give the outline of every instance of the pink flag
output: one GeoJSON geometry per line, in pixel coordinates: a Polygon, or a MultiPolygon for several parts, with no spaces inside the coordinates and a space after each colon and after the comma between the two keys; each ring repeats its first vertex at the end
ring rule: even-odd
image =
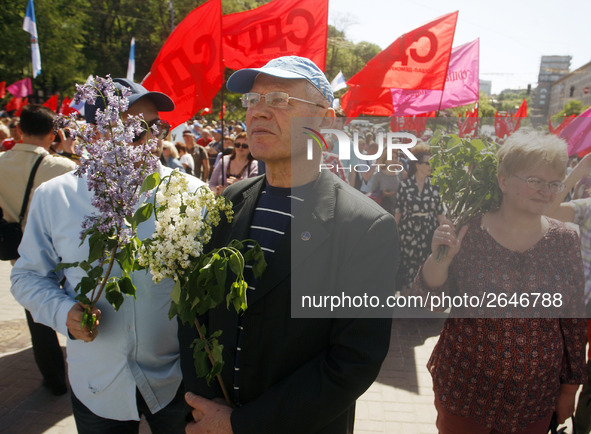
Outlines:
{"type": "Polygon", "coordinates": [[[6,87],[6,90],[11,93],[14,97],[19,98],[23,98],[31,94],[32,94],[32,88],[31,79],[28,77],[18,81],[6,87]]]}
{"type": "Polygon", "coordinates": [[[474,41],[457,47],[452,50],[447,73],[444,90],[419,90],[391,89],[394,111],[393,116],[413,115],[430,111],[466,105],[478,101],[479,83],[479,38],[474,41]]]}
{"type": "Polygon", "coordinates": [[[568,155],[570,156],[581,153],[591,147],[591,107],[574,119],[567,127],[563,129],[559,136],[567,141],[568,145],[568,155]]]}

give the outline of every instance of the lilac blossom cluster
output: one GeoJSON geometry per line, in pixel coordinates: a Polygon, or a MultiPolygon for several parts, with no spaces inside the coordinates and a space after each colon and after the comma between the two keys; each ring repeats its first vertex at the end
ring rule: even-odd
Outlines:
{"type": "Polygon", "coordinates": [[[157,170],[158,160],[154,153],[157,147],[157,139],[149,139],[143,144],[132,144],[135,136],[143,131],[148,126],[141,115],[122,117],[122,113],[128,109],[129,89],[122,85],[119,90],[108,75],[107,78],[90,79],[83,86],[77,85],[75,101],[94,105],[98,97],[102,99],[104,108],[96,111],[96,126],[87,124],[79,125],[70,118],[62,119],[60,124],[74,128],[73,135],[78,141],[76,151],[80,158],[81,164],[75,173],[79,177],[86,175],[88,188],[94,193],[92,204],[99,212],[85,217],[82,227],[82,236],[90,230],[95,230],[108,235],[118,234],[119,242],[125,244],[135,235],[125,220],[133,215],[139,201],[139,191],[145,177],[157,170]]]}

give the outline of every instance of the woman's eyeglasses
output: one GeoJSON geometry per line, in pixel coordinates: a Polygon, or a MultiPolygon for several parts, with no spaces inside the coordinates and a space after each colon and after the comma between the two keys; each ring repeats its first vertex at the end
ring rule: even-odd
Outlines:
{"type": "Polygon", "coordinates": [[[136,134],[133,139],[134,143],[139,141],[143,139],[146,134],[148,129],[150,129],[150,133],[152,138],[158,139],[162,139],[166,138],[170,130],[170,125],[165,121],[159,119],[155,119],[147,123],[147,127],[146,129],[146,124],[142,122],[143,131],[139,134],[136,134]],[[156,126],[157,131],[156,135],[154,132],[153,126],[156,126]]]}
{"type": "Polygon", "coordinates": [[[547,186],[551,193],[559,193],[563,191],[565,187],[564,183],[559,181],[551,182],[546,182],[538,178],[534,177],[530,177],[524,178],[517,175],[512,175],[517,178],[526,182],[529,188],[537,191],[541,191],[547,186]]]}
{"type": "Polygon", "coordinates": [[[245,143],[236,143],[235,142],[234,147],[240,149],[240,148],[244,149],[248,149],[249,147],[249,145],[245,143]]]}

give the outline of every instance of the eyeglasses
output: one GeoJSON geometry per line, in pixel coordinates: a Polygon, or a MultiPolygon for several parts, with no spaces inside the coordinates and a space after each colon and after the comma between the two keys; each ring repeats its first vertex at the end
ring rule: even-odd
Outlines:
{"type": "Polygon", "coordinates": [[[548,183],[536,177],[530,177],[524,178],[520,176],[514,175],[517,178],[527,182],[528,187],[534,190],[539,191],[543,190],[546,185],[551,193],[559,193],[563,191],[565,187],[565,183],[558,181],[548,183]]]}
{"type": "Polygon", "coordinates": [[[133,143],[140,141],[146,134],[148,129],[150,130],[152,138],[159,139],[164,139],[168,134],[170,129],[170,125],[165,121],[159,119],[155,119],[147,123],[148,128],[144,128],[147,126],[142,122],[143,131],[139,134],[136,134],[133,139],[133,143]],[[157,127],[157,134],[154,134],[152,129],[153,125],[157,127]]]}
{"type": "Polygon", "coordinates": [[[243,149],[248,149],[249,147],[249,145],[245,143],[235,143],[234,147],[238,149],[242,148],[243,149]]]}
{"type": "Polygon", "coordinates": [[[266,104],[270,107],[283,109],[288,107],[289,103],[289,100],[294,100],[325,108],[324,106],[317,103],[290,96],[284,92],[270,92],[264,95],[253,92],[242,94],[241,101],[242,99],[242,106],[246,108],[252,108],[256,106],[264,96],[266,104]]]}

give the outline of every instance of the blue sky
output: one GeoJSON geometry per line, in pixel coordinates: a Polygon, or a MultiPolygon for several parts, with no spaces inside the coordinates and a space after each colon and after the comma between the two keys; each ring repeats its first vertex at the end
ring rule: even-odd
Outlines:
{"type": "Polygon", "coordinates": [[[564,1],[560,2],[544,0],[499,0],[488,2],[477,0],[444,0],[440,1],[418,0],[329,0],[329,23],[344,31],[349,39],[355,42],[368,41],[385,48],[399,36],[442,15],[459,10],[458,21],[453,45],[457,46],[480,37],[480,79],[492,81],[493,94],[507,88],[526,88],[528,84],[536,87],[541,55],[572,55],[571,71],[591,61],[591,0],[564,1]]]}

